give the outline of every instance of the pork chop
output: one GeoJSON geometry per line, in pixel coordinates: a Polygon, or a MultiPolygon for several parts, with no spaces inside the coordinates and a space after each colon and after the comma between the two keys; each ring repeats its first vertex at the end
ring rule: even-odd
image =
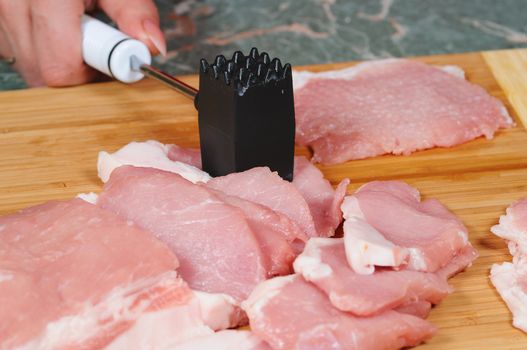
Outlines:
{"type": "Polygon", "coordinates": [[[329,238],[312,238],[308,242],[304,251],[294,262],[295,272],[301,274],[308,281],[312,282],[327,295],[332,305],[340,310],[347,311],[360,316],[367,316],[380,313],[397,307],[416,302],[427,302],[433,304],[437,304],[450,293],[451,289],[445,279],[434,274],[409,270],[378,269],[375,273],[368,275],[356,273],[347,263],[343,239],[329,238]]]}
{"type": "Polygon", "coordinates": [[[435,328],[426,321],[418,317],[389,310],[376,316],[368,317],[357,317],[334,308],[330,303],[325,294],[313,285],[305,281],[298,274],[285,277],[278,277],[264,282],[259,285],[242,305],[248,315],[252,331],[258,336],[270,344],[273,349],[344,349],[348,350],[397,349],[418,344],[430,338],[435,332],[435,328]]]}
{"type": "Polygon", "coordinates": [[[296,142],[314,149],[314,161],[328,164],[335,164],[354,159],[361,159],[389,153],[407,155],[415,151],[435,147],[451,147],[482,136],[490,139],[498,129],[512,126],[513,122],[502,103],[487,93],[484,89],[461,78],[456,74],[420,62],[403,59],[389,59],[362,63],[347,69],[319,73],[295,72],[294,78],[296,127],[296,142]]]}
{"type": "Polygon", "coordinates": [[[469,245],[467,229],[460,220],[438,201],[433,199],[421,201],[419,193],[416,189],[400,181],[375,181],[366,184],[359,188],[353,195],[346,198],[342,206],[344,218],[357,218],[365,221],[396,246],[408,249],[409,255],[407,268],[420,271],[434,272],[447,265],[450,261],[469,245]]]}

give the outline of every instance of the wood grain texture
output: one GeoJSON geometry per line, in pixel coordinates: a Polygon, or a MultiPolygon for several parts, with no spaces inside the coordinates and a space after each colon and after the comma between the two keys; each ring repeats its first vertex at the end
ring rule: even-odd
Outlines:
{"type": "Polygon", "coordinates": [[[527,99],[524,92],[527,91],[527,50],[503,50],[501,51],[494,51],[484,52],[483,55],[489,66],[491,66],[497,80],[505,93],[507,98],[516,110],[520,119],[525,127],[527,127],[527,99]],[[511,72],[516,72],[513,74],[508,74],[511,72]]]}
{"type": "MultiPolygon", "coordinates": [[[[198,146],[197,114],[190,100],[154,82],[146,81],[130,86],[111,82],[64,89],[39,89],[0,93],[0,214],[11,213],[21,208],[53,199],[68,198],[80,192],[99,191],[101,186],[96,174],[97,153],[101,150],[113,151],[133,140],[155,139],[165,143],[174,143],[184,146],[198,146]]],[[[456,291],[431,312],[430,320],[439,327],[439,334],[419,349],[527,349],[527,336],[512,327],[510,313],[488,281],[488,272],[492,263],[510,260],[505,243],[488,231],[510,203],[527,195],[527,132],[519,122],[517,127],[499,132],[493,140],[479,139],[451,149],[436,149],[418,152],[410,156],[385,156],[320,168],[334,184],[344,177],[352,178],[351,191],[365,182],[378,179],[401,179],[417,187],[425,198],[437,198],[463,219],[470,231],[470,240],[480,252],[480,257],[471,268],[451,280],[456,291]]],[[[490,93],[503,101],[518,123],[518,116],[527,117],[527,108],[513,96],[527,96],[527,86],[518,82],[526,67],[517,64],[526,58],[525,51],[512,51],[425,57],[417,59],[434,64],[456,64],[466,70],[468,80],[485,87],[490,93]],[[494,74],[504,89],[500,88],[494,74]]],[[[315,71],[345,67],[352,63],[306,67],[315,71]]],[[[185,81],[197,86],[197,77],[184,77],[185,81]]],[[[298,147],[297,154],[309,154],[308,150],[298,147]]]]}

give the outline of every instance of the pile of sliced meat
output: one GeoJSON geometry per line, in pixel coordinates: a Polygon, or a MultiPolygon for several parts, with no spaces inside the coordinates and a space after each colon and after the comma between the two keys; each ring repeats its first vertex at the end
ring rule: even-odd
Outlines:
{"type": "Polygon", "coordinates": [[[296,126],[296,142],[313,148],[315,161],[328,164],[342,163],[349,160],[367,158],[389,153],[406,155],[415,151],[435,147],[451,147],[482,136],[490,139],[498,129],[510,127],[513,123],[504,106],[499,100],[491,96],[482,88],[466,81],[462,70],[451,66],[440,68],[405,59],[389,59],[363,63],[343,70],[318,73],[294,72],[296,126]]]}
{"type": "Polygon", "coordinates": [[[0,303],[5,306],[0,309],[0,348],[28,348],[51,349],[61,348],[120,349],[138,348],[167,349],[267,349],[268,345],[249,331],[223,331],[247,323],[247,317],[239,306],[259,283],[274,276],[292,274],[292,263],[310,237],[327,237],[333,235],[342,218],[339,208],[345,195],[348,180],[344,180],[335,191],[319,170],[304,158],[296,158],[295,171],[298,175],[293,183],[285,181],[267,168],[255,168],[246,172],[213,179],[194,165],[200,165],[194,151],[152,142],[130,144],[113,154],[101,152],[98,165],[99,174],[106,183],[101,194],[80,195],[80,199],[43,204],[0,219],[0,303]]]}
{"type": "Polygon", "coordinates": [[[476,256],[462,222],[436,200],[421,201],[418,191],[402,182],[373,182],[365,185],[351,196],[345,197],[349,180],[345,179],[334,189],[317,168],[304,157],[295,157],[294,181],[288,182],[264,167],[214,178],[200,170],[199,154],[195,151],[150,141],[129,144],[113,154],[101,152],[98,165],[99,174],[105,184],[102,192],[66,201],[43,204],[0,219],[0,332],[0,348],[173,349],[396,349],[416,345],[430,338],[437,329],[425,320],[431,308],[451,292],[447,279],[470,264],[476,256]],[[332,238],[343,217],[344,238],[332,238]],[[228,330],[249,323],[252,331],[228,330]]]}
{"type": "Polygon", "coordinates": [[[466,227],[439,202],[433,199],[421,201],[419,192],[403,182],[369,182],[343,201],[342,208],[344,219],[344,238],[311,238],[303,251],[294,262],[295,275],[275,278],[261,283],[242,305],[249,318],[252,331],[271,345],[272,349],[396,349],[416,345],[430,338],[435,332],[435,328],[425,320],[432,306],[437,304],[452,291],[446,280],[471,264],[478,254],[469,242],[466,227]]]}
{"type": "MultiPolygon", "coordinates": [[[[114,214],[79,199],[60,202],[51,202],[24,210],[16,214],[0,218],[0,331],[0,349],[64,349],[68,348],[97,349],[192,349],[207,348],[204,342],[214,344],[217,339],[245,345],[239,349],[267,349],[266,345],[250,332],[216,333],[212,328],[217,321],[207,316],[212,307],[221,308],[221,302],[205,293],[194,293],[177,273],[178,259],[167,246],[130,221],[124,221],[114,214]]],[[[225,316],[217,314],[218,319],[225,316]]],[[[228,346],[220,348],[233,349],[228,346]]]]}
{"type": "Polygon", "coordinates": [[[507,240],[509,250],[513,258],[511,262],[505,262],[501,264],[494,264],[491,269],[490,278],[493,284],[512,313],[513,317],[513,325],[527,333],[527,227],[527,197],[511,205],[506,211],[506,215],[500,217],[499,224],[492,227],[491,231],[496,235],[507,240]]]}

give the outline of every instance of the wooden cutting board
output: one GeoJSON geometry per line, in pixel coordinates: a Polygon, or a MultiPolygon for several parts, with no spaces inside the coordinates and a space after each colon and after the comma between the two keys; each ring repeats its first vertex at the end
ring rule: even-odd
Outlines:
{"type": "MultiPolygon", "coordinates": [[[[527,336],[512,327],[509,311],[489,282],[488,273],[492,263],[510,260],[505,243],[491,234],[489,230],[510,203],[527,195],[527,133],[520,119],[527,120],[527,50],[510,50],[417,58],[428,63],[458,65],[466,71],[468,80],[482,86],[493,95],[501,99],[517,122],[517,127],[498,132],[493,140],[479,139],[451,149],[437,149],[418,152],[410,156],[385,156],[321,168],[334,185],[345,176],[352,180],[351,191],[367,181],[383,179],[401,179],[418,188],[426,198],[437,198],[463,219],[470,232],[470,240],[479,251],[480,257],[470,269],[451,279],[456,291],[432,311],[429,320],[439,327],[439,333],[421,349],[527,349],[527,336]]],[[[191,101],[154,82],[146,81],[130,86],[112,82],[64,89],[36,89],[0,93],[0,214],[11,213],[21,208],[53,199],[69,198],[80,192],[98,191],[102,188],[96,172],[97,153],[101,150],[113,151],[131,141],[152,139],[184,146],[198,147],[197,114],[191,101]]],[[[305,67],[317,71],[344,67],[352,63],[305,67]]],[[[196,87],[197,79],[192,76],[183,79],[196,87]]],[[[308,154],[306,149],[298,148],[298,154],[308,154]]]]}

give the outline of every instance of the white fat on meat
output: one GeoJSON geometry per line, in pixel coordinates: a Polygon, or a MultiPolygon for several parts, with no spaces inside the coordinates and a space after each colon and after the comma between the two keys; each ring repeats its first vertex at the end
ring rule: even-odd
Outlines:
{"type": "Polygon", "coordinates": [[[512,127],[514,123],[501,101],[492,96],[481,87],[464,80],[464,73],[459,67],[449,66],[439,68],[417,61],[402,59],[387,59],[366,62],[344,69],[317,73],[303,72],[293,72],[295,100],[296,143],[313,149],[313,160],[326,164],[334,164],[356,159],[361,159],[390,153],[407,155],[418,150],[440,147],[451,147],[484,136],[490,140],[498,129],[512,127]]]}
{"type": "Polygon", "coordinates": [[[343,212],[345,239],[349,242],[346,247],[350,263],[353,268],[363,273],[373,273],[373,266],[398,266],[405,263],[409,269],[420,271],[434,272],[449,264],[451,260],[463,252],[465,248],[470,246],[467,229],[459,219],[438,201],[434,199],[421,200],[419,193],[416,189],[401,181],[373,181],[362,186],[352,195],[347,197],[341,207],[343,212]]]}
{"type": "Polygon", "coordinates": [[[178,305],[164,309],[146,312],[139,316],[131,327],[120,335],[110,344],[104,349],[109,350],[146,349],[159,350],[167,350],[172,349],[178,344],[198,337],[208,336],[214,333],[212,329],[206,326],[201,317],[199,300],[194,297],[182,305],[178,305]]]}
{"type": "Polygon", "coordinates": [[[198,291],[193,291],[199,302],[201,315],[201,316],[205,324],[213,330],[221,330],[235,327],[243,323],[243,319],[246,317],[238,302],[229,295],[217,293],[209,293],[198,291]]]}
{"type": "Polygon", "coordinates": [[[500,237],[510,242],[509,247],[511,254],[515,256],[520,254],[525,256],[527,253],[527,197],[514,203],[506,209],[506,215],[502,215],[499,220],[499,224],[492,227],[491,232],[500,237]]]}
{"type": "Polygon", "coordinates": [[[97,194],[93,192],[88,192],[90,193],[80,193],[76,195],[76,199],[77,198],[81,199],[88,203],[93,204],[95,205],[97,202],[98,196],[97,194]]]}
{"type": "Polygon", "coordinates": [[[105,183],[109,180],[112,172],[117,168],[124,165],[130,165],[138,167],[147,167],[154,168],[179,174],[184,178],[194,183],[201,182],[207,182],[211,177],[205,172],[194,166],[182,162],[171,160],[168,156],[172,145],[165,145],[156,141],[151,140],[144,142],[132,142],[124,146],[114,153],[110,153],[103,151],[99,152],[98,161],[97,165],[99,178],[105,183]]]}
{"type": "Polygon", "coordinates": [[[435,328],[425,320],[414,316],[389,310],[378,315],[370,317],[356,317],[348,313],[343,312],[333,307],[324,293],[298,275],[284,276],[262,282],[242,305],[249,317],[251,330],[260,338],[264,340],[275,350],[290,349],[359,349],[364,350],[383,349],[390,350],[416,345],[430,338],[435,332],[435,328]]]}
{"type": "Polygon", "coordinates": [[[356,272],[362,274],[372,274],[375,270],[375,266],[398,267],[406,261],[409,253],[407,249],[398,246],[389,241],[379,232],[365,221],[358,218],[351,217],[345,220],[343,228],[344,230],[344,242],[347,260],[352,269],[356,272]]]}
{"type": "Polygon", "coordinates": [[[271,350],[271,348],[262,340],[249,331],[237,330],[226,330],[218,332],[205,336],[200,336],[176,345],[169,350],[212,350],[210,349],[219,350],[271,350]]]}
{"type": "Polygon", "coordinates": [[[524,259],[523,261],[513,263],[505,262],[501,264],[493,264],[490,274],[490,278],[492,283],[495,287],[511,312],[513,317],[513,323],[514,327],[518,328],[527,333],[527,263],[524,259]]]}
{"type": "Polygon", "coordinates": [[[312,238],[308,242],[304,251],[297,258],[294,263],[294,271],[300,274],[308,281],[314,284],[327,295],[332,305],[340,310],[349,312],[361,316],[367,316],[380,313],[391,309],[405,306],[406,314],[416,310],[417,315],[421,316],[426,305],[437,304],[452,291],[444,277],[438,274],[407,270],[394,270],[390,268],[379,269],[372,274],[361,274],[356,272],[347,264],[344,243],[344,239],[330,238],[312,238]],[[418,301],[421,305],[415,305],[418,301]]]}
{"type": "Polygon", "coordinates": [[[490,278],[492,283],[504,301],[511,312],[513,317],[513,325],[527,333],[527,222],[527,198],[524,198],[510,205],[506,210],[506,214],[501,216],[499,220],[499,224],[492,227],[491,231],[496,235],[507,240],[510,252],[513,257],[512,262],[505,262],[501,264],[494,264],[491,269],[490,278]]]}

